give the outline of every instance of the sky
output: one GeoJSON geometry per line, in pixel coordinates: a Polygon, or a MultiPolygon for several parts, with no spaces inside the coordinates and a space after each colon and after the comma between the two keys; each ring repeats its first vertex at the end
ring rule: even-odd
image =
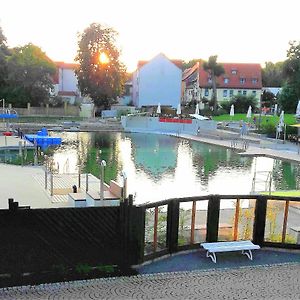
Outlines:
{"type": "Polygon", "coordinates": [[[285,60],[290,40],[300,41],[300,23],[299,19],[300,1],[296,0],[180,0],[72,0],[0,0],[0,25],[6,38],[9,47],[22,46],[30,42],[38,46],[54,61],[74,62],[77,50],[78,38],[77,34],[83,32],[91,23],[95,22],[114,28],[119,34],[117,38],[117,45],[121,52],[121,61],[126,65],[129,72],[135,71],[138,60],[150,60],[159,53],[164,53],[169,59],[180,59],[187,61],[197,58],[207,59],[212,55],[218,55],[218,62],[232,62],[259,63],[263,66],[266,61],[276,62],[285,60]]]}

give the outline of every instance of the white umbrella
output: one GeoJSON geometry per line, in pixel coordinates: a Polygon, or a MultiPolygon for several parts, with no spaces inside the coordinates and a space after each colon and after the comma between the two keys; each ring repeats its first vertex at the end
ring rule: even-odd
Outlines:
{"type": "Polygon", "coordinates": [[[249,120],[251,118],[252,110],[252,109],[251,105],[250,105],[247,112],[247,116],[246,116],[249,120]]]}
{"type": "Polygon", "coordinates": [[[278,104],[275,104],[274,109],[274,115],[276,115],[277,114],[278,104]]]}
{"type": "Polygon", "coordinates": [[[282,128],[284,125],[284,111],[282,110],[280,115],[278,127],[279,126],[282,128]]]}
{"type": "Polygon", "coordinates": [[[296,110],[296,116],[300,116],[300,100],[298,100],[298,104],[296,110]]]}
{"type": "Polygon", "coordinates": [[[181,114],[181,106],[179,103],[177,109],[176,114],[179,115],[181,114]]]}
{"type": "Polygon", "coordinates": [[[157,111],[157,114],[161,114],[161,106],[159,102],[158,104],[157,109],[156,113],[157,111]]]}
{"type": "Polygon", "coordinates": [[[234,116],[234,106],[232,103],[230,110],[230,116],[234,116]]]}
{"type": "Polygon", "coordinates": [[[280,134],[283,130],[284,126],[284,111],[282,110],[280,115],[279,122],[276,129],[276,139],[278,139],[280,134]]]}
{"type": "Polygon", "coordinates": [[[199,108],[199,104],[198,103],[196,104],[195,113],[197,115],[199,115],[199,111],[200,113],[199,108]]]}

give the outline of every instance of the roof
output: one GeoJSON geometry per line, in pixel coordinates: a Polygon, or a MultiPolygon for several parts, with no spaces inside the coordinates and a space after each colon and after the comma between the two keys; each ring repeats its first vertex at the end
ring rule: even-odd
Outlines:
{"type": "Polygon", "coordinates": [[[182,76],[182,80],[184,80],[188,78],[190,76],[197,70],[198,70],[199,64],[200,63],[196,63],[194,66],[185,70],[184,71],[182,76]]]}
{"type": "Polygon", "coordinates": [[[73,69],[73,70],[78,68],[79,66],[79,64],[71,63],[59,62],[55,62],[55,64],[58,68],[69,69],[73,69]]]}
{"type": "MultiPolygon", "coordinates": [[[[166,57],[165,55],[161,53],[162,54],[159,54],[164,56],[170,61],[174,64],[179,68],[181,69],[182,67],[183,61],[178,59],[170,59],[166,57]]],[[[138,61],[137,69],[139,69],[145,65],[146,64],[150,62],[152,60],[142,60],[138,61]]]]}
{"type": "MultiPolygon", "coordinates": [[[[247,89],[262,89],[262,83],[261,66],[260,64],[246,63],[220,63],[224,66],[225,73],[217,78],[217,84],[218,88],[229,88],[236,89],[234,88],[247,89]],[[243,78],[246,81],[242,84],[240,80],[243,78]],[[224,79],[228,79],[228,83],[225,83],[224,79]],[[236,74],[233,73],[235,70],[236,74]]],[[[199,78],[200,76],[199,85],[201,87],[210,87],[211,85],[208,80],[210,75],[200,66],[199,73],[199,78]]]]}

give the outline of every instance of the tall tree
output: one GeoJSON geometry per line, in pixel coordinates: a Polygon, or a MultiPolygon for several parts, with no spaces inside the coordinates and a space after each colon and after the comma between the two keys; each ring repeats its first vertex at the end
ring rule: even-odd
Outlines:
{"type": "Polygon", "coordinates": [[[287,112],[295,112],[298,101],[300,98],[300,42],[292,41],[288,43],[290,47],[287,51],[287,60],[284,61],[283,68],[283,73],[286,77],[287,81],[284,87],[284,89],[281,93],[280,98],[280,104],[285,108],[287,112]]]}
{"type": "Polygon", "coordinates": [[[265,66],[262,70],[262,83],[264,87],[282,87],[285,81],[283,73],[283,62],[271,63],[273,62],[267,62],[266,61],[265,66]]]}
{"type": "Polygon", "coordinates": [[[1,26],[0,28],[0,98],[2,98],[3,89],[5,88],[7,77],[7,57],[10,53],[8,48],[6,44],[6,39],[5,34],[4,36],[1,26]]]}
{"type": "Polygon", "coordinates": [[[82,94],[91,98],[97,107],[101,106],[105,108],[109,107],[117,97],[122,94],[125,81],[126,70],[124,64],[119,61],[120,52],[116,46],[116,40],[117,32],[113,29],[97,23],[92,23],[89,27],[85,29],[83,33],[79,34],[78,48],[79,47],[76,58],[80,65],[76,72],[78,79],[80,89],[82,94]]]}
{"type": "Polygon", "coordinates": [[[222,64],[217,63],[217,55],[213,56],[210,56],[208,62],[204,62],[203,65],[204,70],[209,74],[211,81],[212,87],[212,91],[213,89],[211,100],[213,103],[214,112],[215,111],[216,111],[218,106],[217,101],[217,77],[218,77],[225,73],[225,72],[224,68],[222,64]]]}
{"type": "Polygon", "coordinates": [[[50,89],[53,89],[53,84],[52,79],[56,71],[56,66],[39,47],[30,43],[24,46],[12,49],[12,54],[7,58],[8,79],[7,77],[6,99],[15,106],[25,106],[28,101],[33,105],[39,105],[48,101],[50,89]]]}

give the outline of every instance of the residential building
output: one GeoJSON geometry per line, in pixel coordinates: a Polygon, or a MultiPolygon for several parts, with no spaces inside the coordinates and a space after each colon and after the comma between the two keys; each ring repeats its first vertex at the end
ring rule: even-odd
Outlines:
{"type": "Polygon", "coordinates": [[[56,62],[57,70],[57,72],[54,78],[54,90],[53,95],[57,96],[61,96],[64,100],[71,104],[74,104],[78,96],[79,97],[80,97],[80,93],[78,85],[78,81],[76,75],[75,76],[75,71],[78,66],[77,64],[68,63],[60,62],[56,62]]]}
{"type": "Polygon", "coordinates": [[[159,54],[149,61],[139,61],[137,69],[133,74],[132,83],[132,99],[135,106],[139,108],[147,106],[157,106],[159,102],[163,106],[169,106],[176,108],[180,102],[181,98],[181,88],[182,72],[181,68],[182,64],[182,60],[170,60],[163,54],[159,54]]]}
{"type": "MultiPolygon", "coordinates": [[[[225,73],[217,78],[217,99],[219,103],[223,101],[229,101],[233,96],[238,95],[255,96],[258,102],[260,101],[262,92],[262,83],[261,68],[260,64],[242,63],[220,63],[224,66],[225,73]]],[[[183,81],[184,90],[182,98],[183,102],[187,103],[193,99],[200,103],[205,99],[210,100],[212,96],[212,81],[208,72],[205,71],[200,63],[198,63],[184,72],[183,81]]]]}

